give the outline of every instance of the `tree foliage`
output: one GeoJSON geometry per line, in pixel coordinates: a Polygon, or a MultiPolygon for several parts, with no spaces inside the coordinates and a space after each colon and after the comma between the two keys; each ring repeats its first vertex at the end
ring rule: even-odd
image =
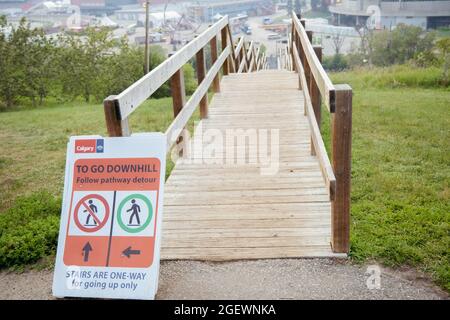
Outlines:
{"type": "MultiPolygon", "coordinates": [[[[118,39],[113,39],[109,30],[104,28],[87,28],[83,35],[65,34],[52,38],[46,36],[42,29],[32,28],[23,18],[17,27],[8,26],[6,18],[0,16],[0,31],[8,27],[11,32],[0,32],[0,99],[0,105],[8,108],[18,103],[24,99],[30,100],[33,105],[41,104],[46,97],[50,95],[60,99],[74,99],[81,97],[87,102],[92,100],[100,101],[110,95],[118,94],[144,75],[144,52],[142,48],[137,46],[130,46],[126,38],[118,39]]],[[[166,54],[160,46],[150,46],[150,68],[154,68],[165,60],[166,54]]],[[[194,71],[189,65],[184,68],[188,95],[195,89],[194,71]]],[[[166,82],[152,97],[162,97],[171,95],[169,86],[166,82]]]]}
{"type": "Polygon", "coordinates": [[[385,66],[395,64],[402,64],[416,57],[420,54],[425,55],[431,54],[436,36],[434,32],[428,32],[423,30],[419,27],[400,24],[392,31],[385,30],[373,33],[368,39],[368,44],[371,56],[369,61],[378,66],[385,66]]]}

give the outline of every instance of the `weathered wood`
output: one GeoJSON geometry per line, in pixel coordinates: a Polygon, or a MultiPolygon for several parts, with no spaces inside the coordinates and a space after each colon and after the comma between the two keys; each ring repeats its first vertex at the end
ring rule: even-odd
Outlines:
{"type": "Polygon", "coordinates": [[[238,69],[237,73],[241,73],[244,72],[247,63],[245,58],[243,59],[242,59],[238,69]]]}
{"type": "MultiPolygon", "coordinates": [[[[211,57],[212,63],[213,65],[217,60],[218,55],[217,42],[217,37],[214,37],[210,42],[211,57]]],[[[213,82],[213,89],[215,93],[221,92],[220,91],[220,78],[219,74],[217,74],[214,79],[213,82]]]]}
{"type": "MultiPolygon", "coordinates": [[[[330,112],[334,112],[335,102],[334,87],[331,81],[323,68],[322,64],[319,62],[311,44],[309,41],[308,36],[304,28],[298,19],[294,14],[293,16],[293,24],[296,31],[295,33],[298,34],[301,45],[301,50],[299,50],[300,54],[304,53],[305,58],[308,62],[308,64],[311,68],[311,72],[314,78],[321,93],[323,100],[325,104],[328,108],[330,112]]],[[[302,61],[303,65],[307,64],[302,61]]]]}
{"type": "Polygon", "coordinates": [[[120,118],[120,112],[117,101],[116,96],[110,96],[104,100],[104,108],[106,124],[108,133],[110,137],[130,136],[130,132],[128,123],[128,119],[122,120],[120,118]]]}
{"type": "Polygon", "coordinates": [[[239,61],[243,58],[241,57],[240,56],[245,39],[244,37],[241,37],[234,51],[235,52],[235,56],[239,61]]]}
{"type": "Polygon", "coordinates": [[[350,86],[346,85],[336,85],[336,111],[332,115],[331,125],[332,147],[332,161],[333,167],[336,177],[336,191],[334,200],[332,203],[332,247],[334,252],[345,253],[349,253],[350,217],[350,201],[351,179],[351,141],[352,137],[351,133],[352,129],[352,90],[350,86]]]}
{"type": "Polygon", "coordinates": [[[146,75],[122,92],[116,97],[120,110],[119,115],[120,119],[125,119],[145,101],[149,97],[167,81],[171,78],[170,77],[192,58],[198,50],[205,47],[213,37],[228,24],[228,17],[226,16],[209,28],[162,63],[146,75]]]}
{"type": "MultiPolygon", "coordinates": [[[[303,90],[304,97],[305,109],[309,109],[306,113],[311,130],[311,141],[314,146],[314,149],[319,161],[322,174],[325,181],[327,185],[329,192],[330,200],[334,199],[336,191],[336,178],[329,159],[322,138],[318,124],[314,115],[313,107],[311,101],[308,90],[303,90]]],[[[300,59],[298,55],[297,48],[294,47],[294,55],[296,67],[299,72],[300,81],[302,82],[302,87],[306,87],[306,77],[300,59]]]]}
{"type": "MultiPolygon", "coordinates": [[[[315,116],[317,124],[320,131],[321,123],[321,98],[319,89],[313,76],[310,76],[310,83],[309,85],[311,101],[315,116]]],[[[320,63],[322,60],[322,47],[320,46],[313,46],[314,51],[320,63]]],[[[311,152],[314,156],[315,154],[315,148],[313,143],[311,143],[311,152]]]]}
{"type": "Polygon", "coordinates": [[[254,43],[255,42],[251,41],[249,46],[247,50],[246,56],[247,62],[250,62],[252,60],[253,54],[254,43]]]}
{"type": "MultiPolygon", "coordinates": [[[[226,28],[223,28],[221,31],[221,37],[222,53],[228,46],[228,32],[226,28]]],[[[230,73],[229,62],[229,57],[227,57],[226,61],[223,65],[223,75],[225,76],[229,74],[230,73]]],[[[231,44],[230,45],[231,47],[231,44]]]]}
{"type": "MultiPolygon", "coordinates": [[[[165,192],[165,214],[163,224],[162,259],[194,259],[221,260],[269,257],[275,258],[312,256],[345,257],[333,253],[331,249],[331,205],[327,186],[322,177],[320,160],[310,155],[309,137],[310,131],[308,121],[301,113],[305,100],[303,94],[295,85],[299,75],[286,71],[261,71],[252,73],[231,74],[223,78],[221,84],[222,93],[212,100],[210,115],[194,130],[193,143],[207,130],[212,129],[225,133],[231,129],[277,129],[280,135],[268,145],[271,152],[279,151],[278,170],[274,175],[261,175],[261,169],[267,167],[263,163],[251,164],[204,163],[211,155],[188,155],[188,161],[178,161],[166,183],[165,192]],[[188,162],[192,159],[200,162],[188,162]]],[[[257,148],[257,142],[248,140],[246,146],[235,147],[236,158],[247,157],[247,150],[257,148]]],[[[200,146],[218,146],[220,141],[199,141],[200,146]]]]}
{"type": "Polygon", "coordinates": [[[171,78],[170,85],[171,89],[171,93],[173,102],[173,109],[174,117],[176,117],[186,103],[185,83],[184,78],[184,73],[182,68],[181,67],[171,78]]]}
{"type": "Polygon", "coordinates": [[[161,253],[161,259],[171,260],[176,259],[189,259],[211,261],[224,261],[231,260],[254,259],[287,258],[304,257],[314,258],[325,257],[344,258],[347,256],[342,254],[330,253],[328,246],[324,245],[323,246],[295,247],[273,247],[261,248],[245,247],[237,249],[235,248],[222,248],[220,249],[215,247],[209,248],[200,248],[189,250],[186,248],[172,248],[165,250],[164,246],[161,253]]]}
{"type": "MultiPolygon", "coordinates": [[[[199,86],[202,83],[205,77],[206,71],[206,66],[204,53],[204,49],[202,49],[197,52],[196,57],[197,77],[199,86]]],[[[207,117],[208,113],[208,100],[207,91],[206,94],[201,98],[200,103],[200,115],[202,119],[207,117]]]]}
{"type": "Polygon", "coordinates": [[[235,55],[234,47],[233,47],[234,45],[230,28],[229,24],[227,24],[226,28],[228,36],[229,37],[228,40],[230,44],[231,48],[230,57],[229,62],[230,60],[231,72],[236,73],[237,69],[236,64],[237,59],[235,55]]]}
{"type": "Polygon", "coordinates": [[[167,149],[169,150],[176,141],[181,133],[183,129],[186,125],[189,119],[202,98],[207,92],[212,82],[222,66],[225,62],[229,55],[230,51],[230,47],[226,47],[223,51],[214,65],[210,69],[206,75],[205,78],[194,93],[190,98],[184,107],[166,131],[167,143],[167,149]]]}

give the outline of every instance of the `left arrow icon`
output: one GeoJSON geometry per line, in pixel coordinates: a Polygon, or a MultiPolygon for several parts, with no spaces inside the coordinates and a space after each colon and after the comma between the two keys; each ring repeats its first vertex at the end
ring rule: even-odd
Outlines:
{"type": "Polygon", "coordinates": [[[88,241],[84,246],[82,250],[82,253],[84,257],[84,262],[87,262],[89,260],[89,256],[90,252],[91,251],[93,250],[91,245],[88,241]]]}

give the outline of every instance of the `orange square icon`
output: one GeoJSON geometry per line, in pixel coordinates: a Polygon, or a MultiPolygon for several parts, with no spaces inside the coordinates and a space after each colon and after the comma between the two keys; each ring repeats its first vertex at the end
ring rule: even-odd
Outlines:
{"type": "Polygon", "coordinates": [[[107,266],[109,237],[107,236],[67,236],[66,241],[64,255],[64,265],[85,266],[107,266]]]}
{"type": "Polygon", "coordinates": [[[153,262],[154,244],[154,237],[130,236],[117,236],[112,238],[110,251],[109,266],[112,267],[123,267],[146,268],[151,266],[153,262]]]}

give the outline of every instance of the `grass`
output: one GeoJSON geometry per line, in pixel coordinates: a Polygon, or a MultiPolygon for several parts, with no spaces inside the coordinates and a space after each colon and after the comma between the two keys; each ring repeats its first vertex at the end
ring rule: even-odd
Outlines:
{"type": "MultiPolygon", "coordinates": [[[[426,272],[445,289],[450,290],[450,263],[449,259],[450,237],[450,169],[450,94],[447,88],[433,88],[426,76],[437,72],[432,70],[410,70],[409,77],[407,67],[395,67],[386,69],[361,70],[332,74],[333,83],[349,83],[354,90],[353,133],[351,255],[355,261],[375,260],[391,266],[409,265],[426,272]]],[[[25,108],[0,114],[0,213],[0,247],[11,256],[8,262],[0,265],[27,263],[50,257],[55,245],[55,233],[59,211],[59,198],[62,193],[66,146],[69,136],[85,134],[106,134],[102,106],[76,102],[59,105],[55,102],[46,107],[37,109],[25,108]],[[35,246],[37,253],[30,254],[28,243],[40,236],[42,246],[35,246]],[[20,218],[22,227],[16,229],[10,222],[9,216],[20,218]],[[40,191],[47,190],[48,194],[40,191]]],[[[145,131],[164,131],[172,120],[171,98],[148,101],[131,116],[131,127],[134,132],[145,131]]],[[[329,145],[329,118],[324,110],[324,141],[329,145]]],[[[173,164],[168,163],[168,173],[173,164]]]]}
{"type": "MultiPolygon", "coordinates": [[[[450,290],[450,263],[449,259],[450,237],[450,169],[450,94],[448,90],[404,86],[393,88],[388,85],[383,87],[384,80],[379,77],[383,70],[366,71],[358,70],[354,72],[337,73],[332,75],[333,83],[349,83],[353,89],[353,121],[351,237],[351,255],[357,262],[372,258],[391,266],[409,265],[418,268],[426,272],[446,290],[450,290]]],[[[324,141],[329,144],[329,116],[324,121],[324,141]]],[[[420,71],[411,70],[412,77],[420,71]]]]}
{"type": "MultiPolygon", "coordinates": [[[[59,104],[52,102],[48,106],[37,108],[23,108],[13,111],[0,113],[0,212],[12,206],[17,196],[22,195],[30,195],[41,190],[46,190],[55,195],[61,195],[63,188],[66,146],[70,136],[75,135],[99,134],[106,135],[106,130],[102,104],[89,104],[78,102],[59,104]]],[[[133,132],[165,131],[173,119],[172,102],[171,97],[155,100],[147,100],[130,118],[131,128],[133,132]]],[[[174,164],[168,158],[168,173],[174,164]]],[[[198,111],[191,119],[199,119],[198,111]]]]}
{"type": "Polygon", "coordinates": [[[367,69],[369,68],[361,68],[353,70],[349,72],[342,72],[338,73],[334,76],[338,82],[351,80],[356,89],[365,89],[376,88],[380,89],[403,88],[435,88],[448,86],[448,84],[444,84],[442,80],[442,69],[437,67],[419,68],[408,65],[396,65],[388,67],[367,69]]]}

